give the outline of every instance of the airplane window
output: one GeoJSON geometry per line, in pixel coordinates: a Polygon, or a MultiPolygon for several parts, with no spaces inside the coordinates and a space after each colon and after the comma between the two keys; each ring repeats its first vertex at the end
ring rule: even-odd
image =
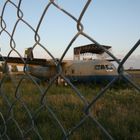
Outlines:
{"type": "Polygon", "coordinates": [[[74,69],[72,69],[72,74],[74,74],[74,69]]]}

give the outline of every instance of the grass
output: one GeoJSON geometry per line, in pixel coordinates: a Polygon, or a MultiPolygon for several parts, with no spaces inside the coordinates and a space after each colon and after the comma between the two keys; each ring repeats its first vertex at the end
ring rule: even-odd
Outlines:
{"type": "Polygon", "coordinates": [[[134,82],[140,86],[140,70],[128,70],[126,71],[129,75],[130,73],[130,75],[134,82]]]}
{"type": "MultiPolygon", "coordinates": [[[[13,85],[12,86],[11,81],[5,81],[1,84],[0,107],[0,112],[2,113],[6,122],[5,126],[1,116],[0,119],[0,134],[4,134],[2,138],[6,140],[8,135],[12,140],[19,139],[36,140],[40,139],[47,140],[58,140],[63,139],[64,134],[61,128],[51,112],[52,111],[62,125],[67,134],[69,132],[85,117],[84,111],[85,105],[83,102],[73,90],[68,86],[66,87],[53,85],[48,91],[45,96],[46,101],[45,106],[41,104],[41,99],[42,95],[39,90],[31,81],[26,79],[21,84],[15,96],[17,84],[13,85]]],[[[90,108],[91,116],[94,116],[106,129],[112,136],[116,140],[140,140],[140,94],[133,87],[129,87],[127,84],[122,86],[120,85],[116,85],[112,88],[108,89],[104,96],[103,96],[97,101],[95,105],[90,108]]],[[[96,125],[93,120],[89,115],[85,120],[83,124],[72,133],[69,138],[73,140],[97,140],[108,139],[96,125]]],[[[89,85],[76,85],[82,96],[89,102],[94,98],[103,87],[99,85],[91,84],[89,85]]],[[[46,87],[45,85],[40,85],[42,91],[45,91],[46,87]]]]}

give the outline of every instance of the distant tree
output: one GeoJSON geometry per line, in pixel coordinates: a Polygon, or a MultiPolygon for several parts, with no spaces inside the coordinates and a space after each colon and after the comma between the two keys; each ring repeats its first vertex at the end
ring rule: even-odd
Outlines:
{"type": "Polygon", "coordinates": [[[3,72],[3,69],[1,64],[0,67],[0,72],[3,72]]]}
{"type": "Polygon", "coordinates": [[[7,66],[5,63],[1,63],[0,68],[0,72],[7,73],[9,70],[8,64],[7,66]]]}

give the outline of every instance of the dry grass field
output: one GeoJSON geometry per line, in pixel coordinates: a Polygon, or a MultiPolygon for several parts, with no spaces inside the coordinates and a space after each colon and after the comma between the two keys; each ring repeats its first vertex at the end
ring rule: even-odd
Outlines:
{"type": "Polygon", "coordinates": [[[126,72],[130,74],[132,79],[140,86],[140,70],[127,70],[126,72]]]}
{"type": "MultiPolygon", "coordinates": [[[[44,107],[41,102],[42,95],[39,89],[31,80],[24,79],[19,86],[17,82],[14,83],[10,80],[4,80],[1,84],[0,107],[0,111],[5,118],[6,124],[3,124],[2,118],[0,121],[0,134],[5,130],[7,135],[13,140],[17,139],[23,139],[22,135],[24,135],[24,138],[28,140],[38,140],[39,136],[35,132],[38,131],[43,140],[59,140],[63,139],[63,134],[61,129],[57,122],[54,118],[49,109],[50,108],[60,121],[66,132],[68,132],[74,128],[82,119],[85,116],[84,111],[84,104],[70,86],[65,87],[61,86],[52,85],[52,86],[44,97],[46,102],[44,107]],[[15,121],[19,124],[20,130],[16,125],[15,121]],[[21,128],[22,134],[20,131],[21,128]]],[[[92,116],[94,116],[106,129],[112,136],[116,140],[139,140],[140,138],[140,93],[127,83],[123,84],[115,85],[108,89],[104,96],[102,96],[90,110],[92,116]]],[[[89,116],[83,124],[71,134],[69,138],[72,140],[97,140],[108,139],[100,130],[89,116]]],[[[76,85],[82,96],[89,102],[94,98],[103,87],[100,85],[90,84],[88,85],[76,85]]],[[[140,72],[130,72],[135,78],[134,80],[139,84],[140,82],[140,78],[137,78],[140,74],[140,72]]],[[[45,91],[47,84],[40,84],[39,87],[44,91],[45,91]]],[[[6,140],[6,137],[2,138],[6,140]]]]}

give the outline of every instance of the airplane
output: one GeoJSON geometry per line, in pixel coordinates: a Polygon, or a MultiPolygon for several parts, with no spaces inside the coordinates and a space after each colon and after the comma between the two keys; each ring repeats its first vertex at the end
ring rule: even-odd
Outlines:
{"type": "MultiPolygon", "coordinates": [[[[118,74],[117,70],[115,67],[111,62],[113,60],[107,59],[91,59],[93,58],[80,60],[80,55],[83,54],[88,53],[103,54],[104,50],[103,49],[99,49],[95,44],[89,44],[84,46],[76,47],[74,49],[74,59],[72,60],[63,60],[60,65],[61,65],[62,69],[62,74],[72,82],[81,83],[88,83],[95,82],[97,83],[105,81],[110,81],[119,75],[118,74]]],[[[29,48],[25,50],[25,57],[21,59],[22,58],[14,57],[0,57],[0,61],[2,61],[6,60],[7,65],[8,64],[21,65],[25,65],[24,63],[26,62],[26,72],[29,72],[32,76],[45,81],[50,81],[52,77],[56,75],[57,73],[57,69],[56,65],[53,60],[34,58],[32,48],[29,48]]],[[[60,83],[64,83],[66,84],[65,80],[60,76],[61,77],[58,77],[56,82],[62,84],[60,83]]],[[[112,47],[103,45],[106,49],[110,49],[112,47]]]]}

